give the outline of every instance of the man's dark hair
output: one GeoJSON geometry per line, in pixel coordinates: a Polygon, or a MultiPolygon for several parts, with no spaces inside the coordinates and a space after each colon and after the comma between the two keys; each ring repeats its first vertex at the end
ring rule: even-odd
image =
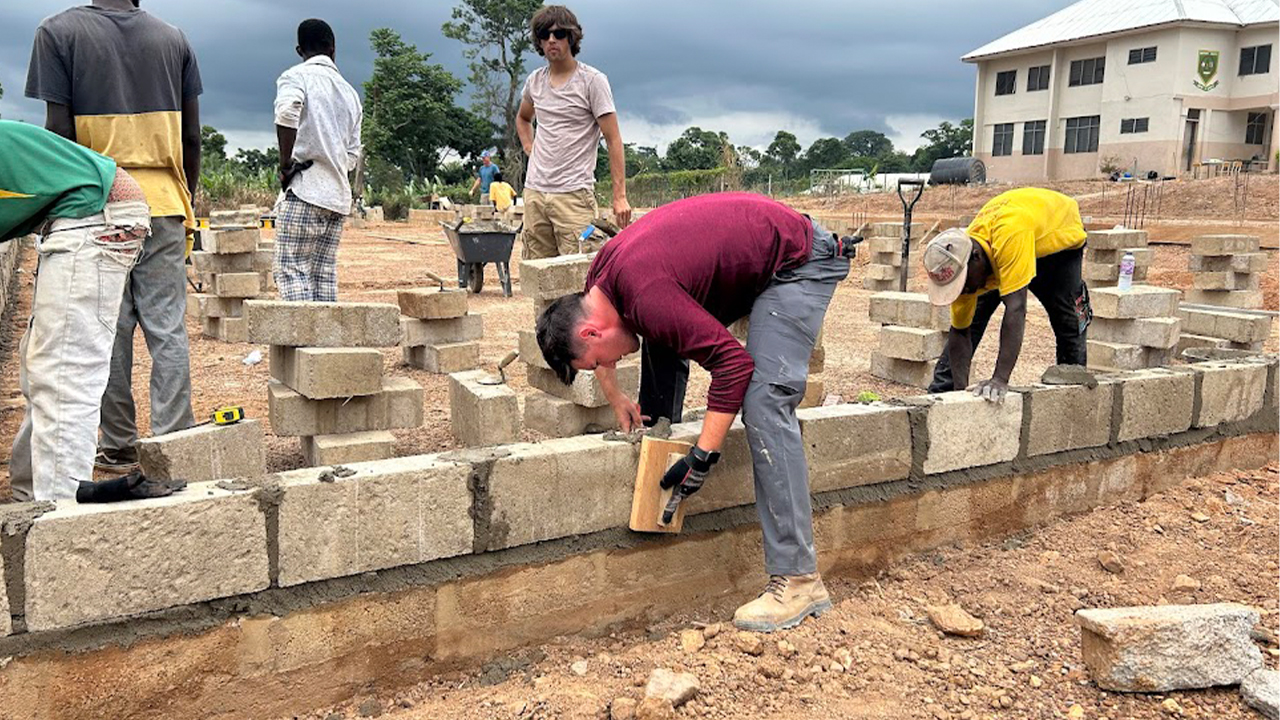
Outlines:
{"type": "Polygon", "coordinates": [[[493,182],[503,182],[503,177],[500,170],[494,173],[492,178],[493,182]]]}
{"type": "Polygon", "coordinates": [[[538,36],[549,32],[553,26],[569,31],[569,39],[571,54],[576,57],[579,53],[583,32],[574,13],[562,5],[547,5],[538,10],[531,19],[530,27],[534,47],[540,56],[545,56],[538,36]]]}
{"type": "Polygon", "coordinates": [[[336,49],[336,40],[332,29],[328,23],[322,20],[313,18],[305,20],[298,26],[298,46],[303,53],[309,56],[334,53],[336,49]]]}
{"type": "Polygon", "coordinates": [[[536,338],[545,360],[562,382],[569,386],[574,380],[578,371],[570,364],[578,357],[580,344],[576,336],[576,329],[583,317],[583,309],[584,293],[579,292],[574,294],[563,296],[553,301],[539,317],[536,324],[536,338]]]}

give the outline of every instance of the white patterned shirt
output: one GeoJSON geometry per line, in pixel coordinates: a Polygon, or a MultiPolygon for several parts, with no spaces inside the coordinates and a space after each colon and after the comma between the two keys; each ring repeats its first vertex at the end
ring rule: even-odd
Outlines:
{"type": "Polygon", "coordinates": [[[362,105],[355,90],[342,76],[332,59],[324,55],[318,55],[288,69],[277,79],[277,94],[274,107],[276,125],[297,129],[297,137],[293,150],[294,163],[313,162],[311,167],[298,173],[288,187],[298,198],[308,203],[345,215],[351,213],[352,195],[348,175],[357,163],[361,152],[362,105]]]}

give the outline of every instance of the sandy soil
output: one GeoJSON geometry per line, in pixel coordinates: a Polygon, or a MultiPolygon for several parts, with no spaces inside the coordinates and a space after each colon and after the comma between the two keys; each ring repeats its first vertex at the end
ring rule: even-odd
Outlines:
{"type": "MultiPolygon", "coordinates": [[[[440,677],[390,697],[367,696],[305,717],[309,720],[337,720],[378,715],[395,720],[471,720],[477,717],[522,720],[609,718],[609,706],[643,698],[643,684],[655,667],[693,673],[701,683],[699,695],[670,718],[843,718],[869,720],[1033,719],[1146,720],[1176,717],[1228,720],[1260,717],[1243,704],[1234,688],[1142,695],[1105,693],[1091,683],[1081,660],[1079,632],[1071,616],[1076,609],[1171,603],[1242,602],[1262,609],[1264,627],[1277,630],[1277,465],[1256,472],[1224,473],[1192,481],[1144,502],[1099,509],[1017,536],[976,546],[950,547],[908,560],[876,578],[830,580],[835,611],[795,629],[768,636],[759,658],[742,653],[728,624],[732,606],[698,607],[644,630],[592,639],[565,638],[440,677]],[[955,601],[986,623],[985,636],[968,640],[940,634],[927,620],[925,606],[955,601]],[[1117,575],[1103,570],[1096,557],[1104,549],[1118,554],[1125,569],[1117,575]],[[701,637],[706,646],[692,652],[681,648],[682,631],[701,637]],[[1201,584],[1197,591],[1172,590],[1177,575],[1187,575],[1201,584]],[[847,656],[853,660],[848,670],[832,671],[832,663],[847,656]],[[1169,699],[1178,705],[1173,713],[1163,705],[1169,699]],[[1067,715],[1078,705],[1083,715],[1067,715]]],[[[1262,644],[1267,664],[1275,668],[1277,648],[1262,644]]]]}

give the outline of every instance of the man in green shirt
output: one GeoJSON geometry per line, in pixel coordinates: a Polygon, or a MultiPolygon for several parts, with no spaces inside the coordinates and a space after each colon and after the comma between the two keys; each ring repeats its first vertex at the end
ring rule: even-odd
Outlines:
{"type": "Polygon", "coordinates": [[[150,210],[140,185],[111,159],[39,127],[9,120],[0,125],[0,242],[37,232],[39,260],[30,323],[20,345],[20,385],[28,408],[14,443],[10,467],[10,483],[15,499],[47,501],[74,498],[86,502],[158,495],[140,475],[94,486],[92,479],[101,398],[107,383],[118,314],[126,281],[150,227],[150,210]]]}

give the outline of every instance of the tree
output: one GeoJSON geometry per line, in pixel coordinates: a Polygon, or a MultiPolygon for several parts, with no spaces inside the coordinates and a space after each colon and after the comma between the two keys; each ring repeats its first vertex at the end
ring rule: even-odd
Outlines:
{"type": "Polygon", "coordinates": [[[280,154],[278,147],[271,147],[265,150],[251,149],[242,149],[237,152],[232,161],[244,169],[247,173],[255,175],[267,170],[273,170],[279,167],[280,154]]]}
{"type": "Polygon", "coordinates": [[[795,135],[789,132],[780,130],[766,150],[766,157],[784,169],[788,169],[793,165],[802,149],[795,135]]]}
{"type": "Polygon", "coordinates": [[[918,148],[913,159],[913,166],[917,172],[925,172],[931,169],[933,162],[938,159],[964,156],[971,152],[972,144],[973,120],[969,118],[961,121],[957,127],[945,120],[936,128],[924,131],[920,136],[928,142],[918,148]]]}
{"type": "Polygon", "coordinates": [[[726,134],[702,129],[695,126],[685,130],[683,134],[669,145],[663,165],[666,170],[681,170],[712,169],[723,166],[724,158],[724,146],[729,141],[726,134]]]}
{"type": "Polygon", "coordinates": [[[753,170],[759,168],[765,160],[765,155],[758,150],[750,146],[742,145],[736,149],[739,163],[744,170],[753,170]]]}
{"type": "Polygon", "coordinates": [[[803,165],[808,169],[823,168],[836,168],[844,166],[850,158],[843,142],[836,137],[816,139],[805,154],[803,165]]]}
{"type": "Polygon", "coordinates": [[[451,148],[463,157],[473,157],[490,144],[493,131],[492,123],[456,106],[453,100],[461,88],[461,82],[441,66],[430,62],[430,54],[418,52],[416,46],[404,42],[398,33],[388,28],[380,28],[371,32],[371,44],[376,54],[372,76],[364,84],[366,98],[363,137],[366,152],[399,167],[412,179],[428,177],[438,168],[443,150],[451,148]]]}
{"type": "Polygon", "coordinates": [[[532,16],[542,4],[542,0],[462,0],[461,4],[452,10],[452,19],[442,26],[443,35],[468,45],[463,54],[470,62],[470,82],[473,88],[476,113],[497,125],[501,133],[504,178],[519,189],[524,175],[524,156],[516,125],[516,118],[521,101],[520,92],[525,75],[524,57],[532,48],[528,27],[532,16]]]}
{"type": "Polygon", "coordinates": [[[849,155],[870,158],[880,158],[894,151],[893,144],[884,134],[871,130],[859,130],[851,133],[844,138],[843,143],[849,155]]]}
{"type": "Polygon", "coordinates": [[[227,141],[225,137],[212,126],[204,125],[201,129],[201,151],[202,163],[212,169],[220,168],[227,162],[226,149],[227,141]]]}

